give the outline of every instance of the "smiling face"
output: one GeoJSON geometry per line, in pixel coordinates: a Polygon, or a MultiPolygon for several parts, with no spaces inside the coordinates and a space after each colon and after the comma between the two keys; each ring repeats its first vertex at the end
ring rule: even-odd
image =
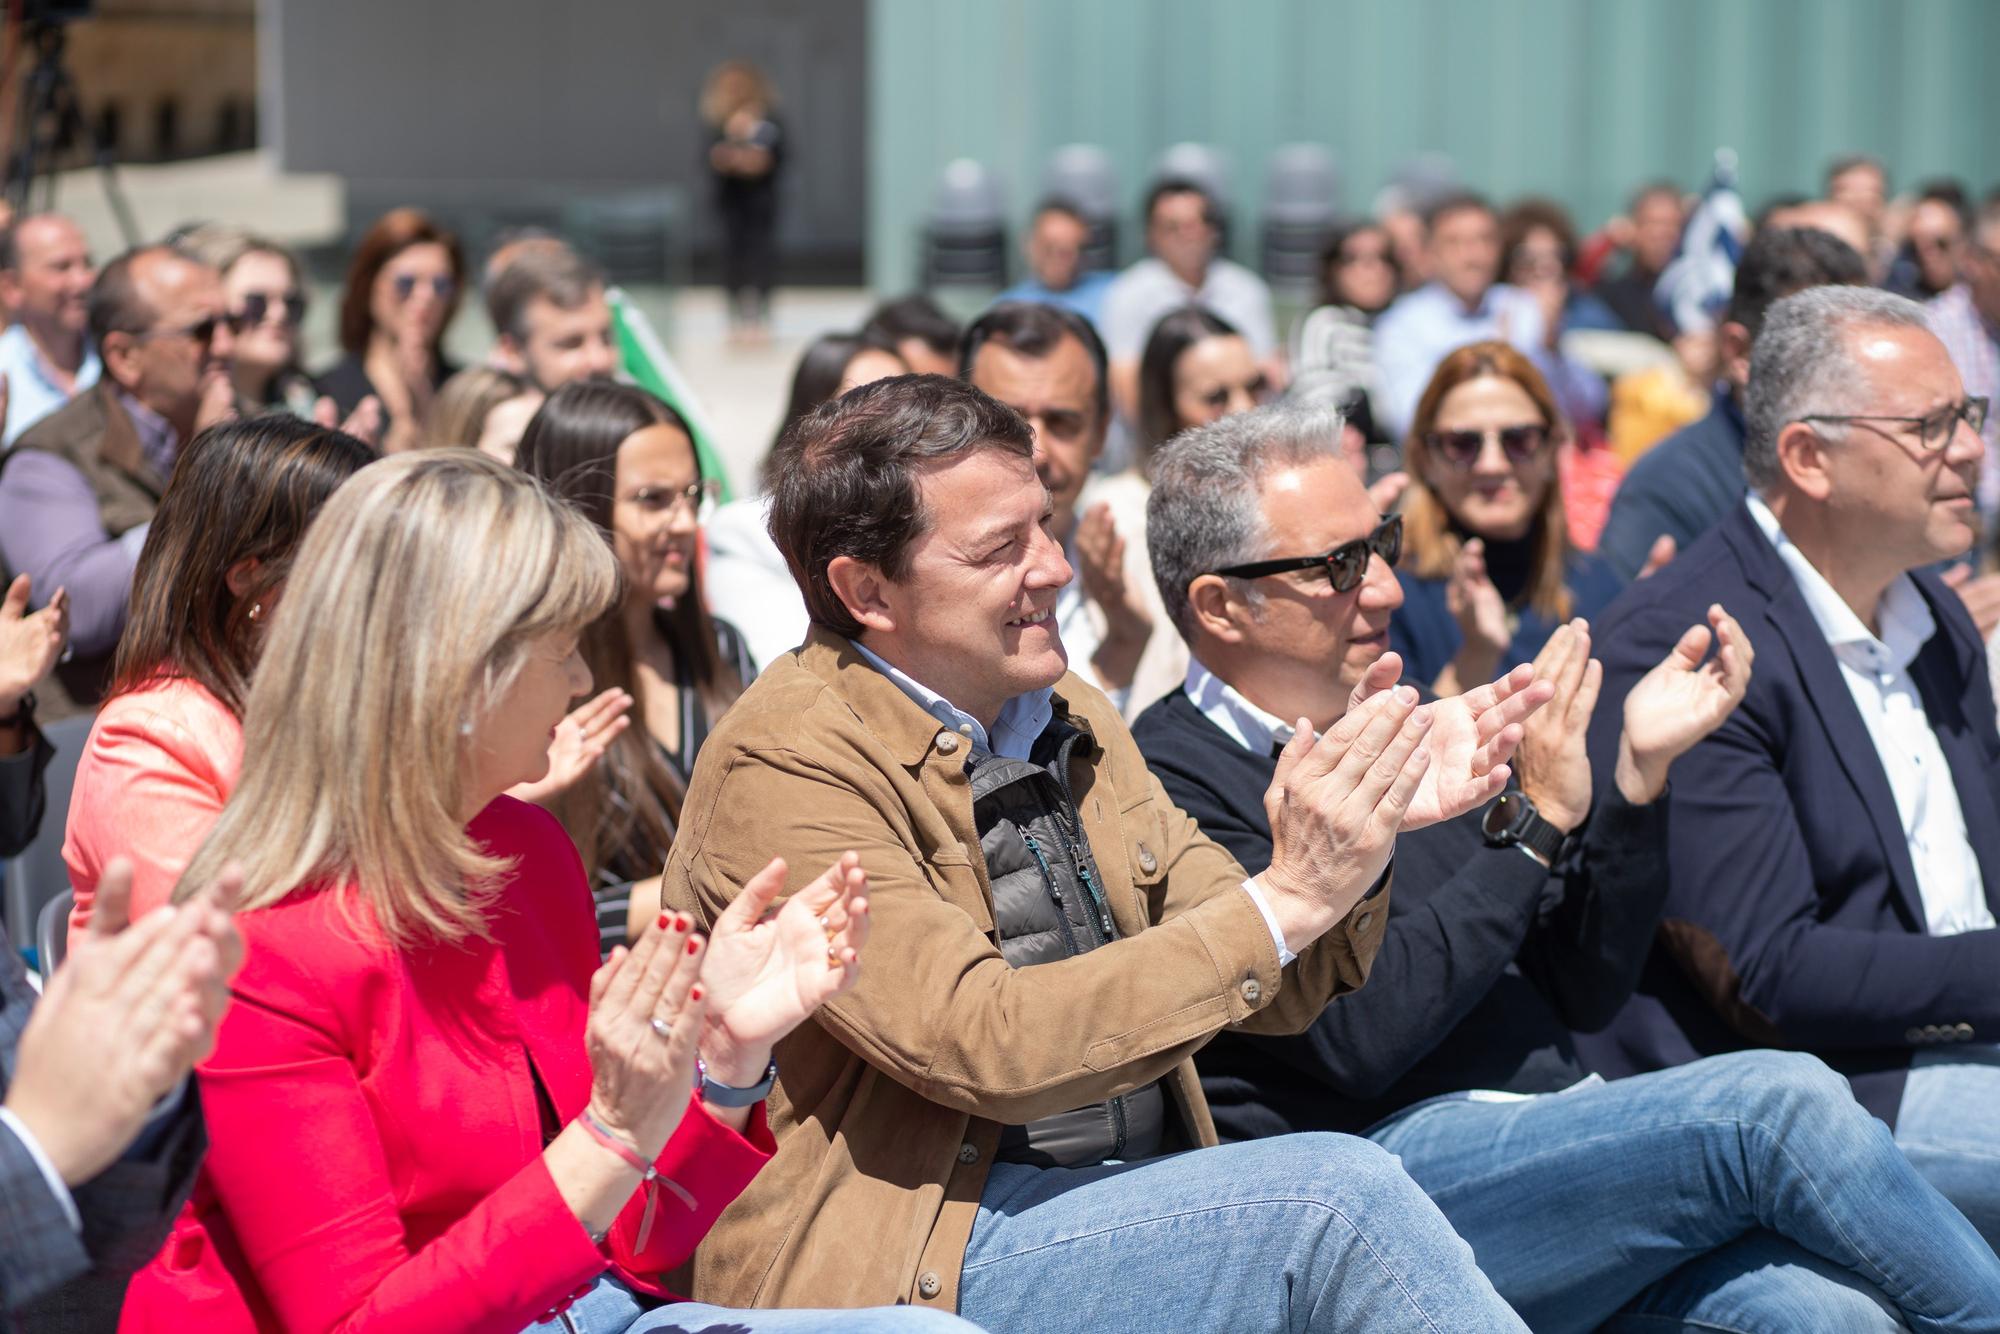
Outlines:
{"type": "Polygon", "coordinates": [[[1052,291],[1065,291],[1074,285],[1081,271],[1083,251],[1089,240],[1089,229],[1080,219],[1064,211],[1050,209],[1038,214],[1025,245],[1027,264],[1042,285],[1052,291]]]}
{"type": "Polygon", "coordinates": [[[1477,303],[1494,283],[1499,271],[1501,245],[1498,225],[1492,213],[1483,207],[1467,206],[1453,209],[1434,220],[1430,231],[1428,252],[1432,276],[1468,307],[1477,303]]]}
{"type": "Polygon", "coordinates": [[[1032,358],[990,339],[980,347],[968,378],[973,386],[1024,415],[1034,434],[1034,466],[1054,505],[1052,530],[1060,540],[1066,540],[1075,523],[1075,507],[1104,443],[1107,424],[1098,415],[1096,369],[1089,353],[1078,339],[1066,336],[1044,355],[1032,358]]]}
{"type": "Polygon", "coordinates": [[[80,336],[86,329],[88,292],[96,275],[83,234],[68,218],[45,214],[29,217],[17,225],[15,240],[17,266],[0,286],[13,311],[14,318],[36,330],[80,336]]]}
{"type": "Polygon", "coordinates": [[[619,364],[611,310],[602,287],[594,288],[577,307],[566,309],[543,295],[528,300],[521,320],[526,333],[516,350],[523,374],[546,395],[573,381],[611,376],[619,364]]]}
{"type": "Polygon", "coordinates": [[[425,241],[407,246],[384,263],[371,288],[370,313],[375,327],[382,332],[398,332],[428,347],[435,343],[451,310],[458,286],[449,250],[441,243],[425,241]]]}
{"type": "Polygon", "coordinates": [[[625,574],[627,598],[648,605],[686,595],[691,585],[699,525],[696,507],[686,501],[685,492],[700,476],[690,437],[675,426],[660,424],[637,431],[620,443],[616,454],[612,516],[613,547],[625,574]]]}
{"type": "Polygon", "coordinates": [[[1552,435],[1534,399],[1513,379],[1487,373],[1461,383],[1443,395],[1430,434],[1479,433],[1478,453],[1467,468],[1452,464],[1440,449],[1427,446],[1423,480],[1458,523],[1473,534],[1492,540],[1511,541],[1527,536],[1555,479],[1555,454],[1552,435]],[[1503,430],[1523,426],[1537,427],[1545,432],[1542,446],[1525,461],[1513,462],[1501,444],[1503,430]]]}
{"type": "Polygon", "coordinates": [[[289,312],[302,295],[284,258],[268,251],[250,251],[242,255],[223,276],[224,300],[236,327],[235,362],[240,366],[268,374],[291,367],[297,357],[298,327],[289,312]],[[259,315],[254,322],[248,316],[259,315]]]}
{"type": "Polygon", "coordinates": [[[1174,363],[1174,409],[1178,429],[1207,424],[1249,409],[1269,400],[1269,384],[1246,340],[1236,334],[1205,337],[1186,347],[1174,363]]]}
{"type": "MultiPolygon", "coordinates": [[[[1829,431],[1830,446],[1825,450],[1826,503],[1836,531],[1846,535],[1851,550],[1873,552],[1886,572],[1900,572],[1964,554],[1978,534],[1974,490],[1985,451],[1979,436],[1960,421],[1945,446],[1930,450],[1920,442],[1915,426],[1885,422],[1853,422],[1829,431]]],[[[1869,327],[1848,334],[1860,382],[1846,413],[1923,418],[1962,401],[1966,391],[1945,347],[1928,331],[1902,327],[1869,327]]]]}
{"type": "Polygon", "coordinates": [[[1068,666],[1053,612],[1058,595],[1073,573],[1049,527],[1054,507],[1030,459],[989,447],[926,470],[918,487],[928,527],[910,546],[903,578],[878,581],[879,607],[862,639],[870,648],[988,725],[1009,699],[1056,683],[1068,666]]]}

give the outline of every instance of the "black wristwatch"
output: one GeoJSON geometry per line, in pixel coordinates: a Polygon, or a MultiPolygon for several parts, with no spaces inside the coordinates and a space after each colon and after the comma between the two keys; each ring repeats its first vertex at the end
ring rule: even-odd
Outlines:
{"type": "Polygon", "coordinates": [[[1505,791],[1492,802],[1482,820],[1482,832],[1487,845],[1495,847],[1519,846],[1551,869],[1558,862],[1569,838],[1564,832],[1540,816],[1532,802],[1520,791],[1505,791]]]}

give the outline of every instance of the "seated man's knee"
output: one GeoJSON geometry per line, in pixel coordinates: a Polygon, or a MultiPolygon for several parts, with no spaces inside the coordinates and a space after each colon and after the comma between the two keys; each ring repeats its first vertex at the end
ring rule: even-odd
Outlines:
{"type": "Polygon", "coordinates": [[[1291,1183],[1291,1188],[1326,1203],[1339,1204],[1364,1210],[1371,1204],[1394,1205],[1428,1198],[1410,1177],[1398,1157],[1374,1142],[1355,1136],[1331,1133],[1296,1133],[1260,1142],[1271,1149],[1266,1168],[1276,1180],[1291,1183]]]}

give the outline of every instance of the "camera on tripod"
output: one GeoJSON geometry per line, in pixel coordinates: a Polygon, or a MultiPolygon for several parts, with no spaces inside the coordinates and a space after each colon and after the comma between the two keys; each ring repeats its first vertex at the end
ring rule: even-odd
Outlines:
{"type": "MultiPolygon", "coordinates": [[[[31,50],[33,62],[21,76],[15,142],[6,146],[6,195],[17,213],[54,209],[59,152],[85,142],[88,136],[75,81],[66,61],[67,24],[90,16],[94,0],[20,0],[18,39],[31,50]]],[[[112,146],[99,134],[91,146],[108,203],[129,245],[139,233],[117,179],[112,146]]]]}

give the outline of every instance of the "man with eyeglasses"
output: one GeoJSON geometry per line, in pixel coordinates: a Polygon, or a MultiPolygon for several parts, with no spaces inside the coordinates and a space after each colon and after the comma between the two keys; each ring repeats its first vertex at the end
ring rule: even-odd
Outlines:
{"type": "MultiPolygon", "coordinates": [[[[1752,673],[1748,640],[1720,607],[1708,607],[1665,652],[1616,717],[1622,756],[1615,780],[1594,786],[1583,736],[1599,690],[1588,627],[1575,621],[1559,629],[1533,667],[1555,696],[1527,720],[1516,760],[1521,782],[1486,807],[1398,837],[1396,894],[1368,985],[1328,1006],[1303,1036],[1220,1033],[1199,1056],[1203,1091],[1225,1142],[1323,1130],[1362,1134],[1395,1154],[1469,1244],[1495,1287],[1534,1329],[1580,1331],[1623,1320],[1683,1328],[1894,1329],[1881,1297],[1915,1318],[1993,1310],[1996,1265],[1977,1235],[1927,1186],[1821,1062],[1772,1052],[1726,1057],[1684,1070],[1606,1085],[1578,1057],[1570,1032],[1614,1014],[1647,955],[1663,894],[1664,790],[1671,764],[1734,709],[1752,673]],[[1938,1284],[1931,1268],[1963,1260],[1976,1270],[1938,1284]],[[1698,666],[1712,634],[1722,645],[1716,664],[1698,666]],[[1786,1126],[1784,1139],[1758,1133],[1766,1122],[1786,1126]]],[[[1297,719],[1333,728],[1353,703],[1393,684],[1400,667],[1383,634],[1398,601],[1399,518],[1382,519],[1339,455],[1337,417],[1268,408],[1183,434],[1157,455],[1148,523],[1160,589],[1194,659],[1186,688],[1141,715],[1133,736],[1168,797],[1249,869],[1268,864],[1274,844],[1261,795],[1297,719]]],[[[1434,703],[1433,736],[1465,722],[1457,700],[1434,703]]]]}
{"type": "Polygon", "coordinates": [[[146,532],[179,451],[201,428],[234,414],[230,361],[234,347],[218,272],[166,245],[128,250],[105,265],[88,294],[88,331],[103,360],[103,377],[96,386],[26,431],[0,463],[0,560],[12,571],[30,573],[38,600],[69,590],[72,654],[40,693],[40,716],[51,719],[94,708],[106,689],[114,649],[124,625],[131,578],[146,532]]]}
{"type": "Polygon", "coordinates": [[[1751,492],[1723,522],[1660,573],[1629,588],[1600,621],[1606,709],[1591,727],[1593,768],[1602,782],[1616,761],[1607,714],[1700,609],[1719,598],[1735,610],[1758,649],[1756,676],[1740,709],[1680,760],[1669,796],[1666,922],[1638,993],[1604,1034],[1583,1041],[1607,1074],[1663,1069],[1709,1054],[1765,1046],[1815,1052],[1848,1077],[1859,1103],[1887,1123],[1912,1161],[1993,1243],[2000,1231],[2000,931],[2000,742],[1982,642],[1965,608],[1932,567],[1964,554],[1979,529],[1972,493],[1983,459],[1987,400],[1969,394],[1918,304],[1870,288],[1822,286],[1775,302],[1751,352],[1743,465],[1751,492]]]}
{"type": "Polygon", "coordinates": [[[0,233],[0,303],[14,323],[0,335],[0,376],[5,376],[5,392],[0,397],[1,443],[11,444],[24,430],[97,382],[102,366],[87,333],[87,297],[95,275],[85,237],[72,219],[53,213],[28,214],[0,233]]]}
{"type": "MultiPolygon", "coordinates": [[[[2000,192],[1994,193],[1980,206],[1968,235],[1957,246],[1958,282],[1929,303],[1928,313],[1932,329],[1944,343],[1969,393],[1991,399],[2000,398],[2000,192]]],[[[2000,467],[1990,460],[1981,473],[1978,493],[1981,511],[1990,526],[2000,515],[2000,467]]],[[[2000,450],[2000,422],[1989,418],[1982,433],[1989,452],[2000,450]]]]}

